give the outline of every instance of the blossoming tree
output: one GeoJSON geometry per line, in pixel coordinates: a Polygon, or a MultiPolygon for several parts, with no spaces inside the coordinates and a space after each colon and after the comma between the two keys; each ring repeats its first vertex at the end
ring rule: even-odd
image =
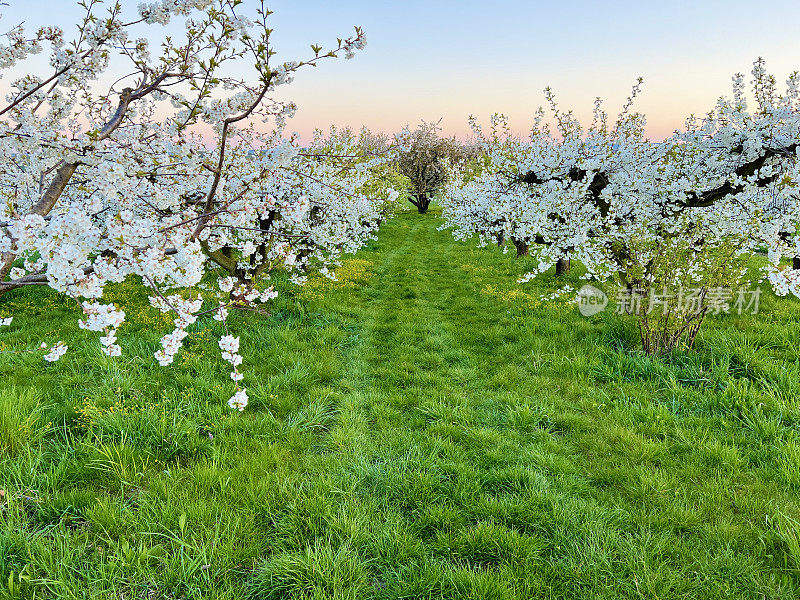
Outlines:
{"type": "Polygon", "coordinates": [[[453,137],[449,138],[441,137],[439,133],[441,128],[438,123],[428,123],[424,121],[414,130],[406,128],[398,136],[396,165],[399,172],[410,181],[409,200],[417,209],[419,214],[426,214],[434,196],[442,190],[447,182],[449,174],[448,166],[463,165],[469,156],[469,149],[460,143],[453,137]]]}
{"type": "Polygon", "coordinates": [[[610,124],[599,100],[595,104],[594,121],[584,129],[571,112],[561,112],[551,91],[546,91],[556,129],[552,131],[541,108],[527,141],[512,136],[503,117],[494,117],[490,136],[476,129],[490,160],[478,178],[453,178],[443,216],[458,238],[468,238],[477,233],[481,241],[508,238],[531,247],[531,255],[538,259],[538,270],[526,279],[545,271],[560,259],[577,259],[586,267],[588,279],[616,282],[648,307],[626,306],[627,311],[638,315],[644,349],[651,354],[667,351],[684,342],[690,346],[711,306],[712,289],[731,289],[747,280],[748,260],[753,253],[766,251],[768,261],[758,279],[770,281],[778,295],[800,295],[800,235],[798,231],[800,167],[800,74],[790,75],[785,93],[779,94],[761,59],[754,64],[750,109],[742,74],[733,78],[733,98],[720,98],[714,110],[701,119],[688,118],[684,129],[658,144],[644,136],[645,117],[632,109],[641,79],[616,122],[610,124]],[[685,290],[693,293],[693,302],[685,302],[685,290]]]}
{"type": "MultiPolygon", "coordinates": [[[[295,105],[271,100],[274,89],[290,82],[296,70],[342,55],[349,59],[367,43],[361,28],[329,50],[314,45],[306,60],[277,63],[271,41],[270,12],[262,2],[246,17],[242,0],[163,0],[139,5],[138,14],[129,17],[119,2],[80,0],[83,15],[75,38],[68,42],[60,27],[45,27],[29,34],[19,25],[6,33],[7,44],[0,48],[0,68],[9,91],[0,112],[0,295],[30,285],[46,285],[79,301],[85,315],[79,326],[99,333],[104,353],[118,356],[117,330],[125,318],[124,307],[102,302],[105,284],[137,276],[151,289],[151,304],[174,315],[175,330],[164,337],[156,357],[163,366],[171,363],[191,325],[204,312],[224,322],[230,309],[252,310],[275,296],[275,290],[260,284],[275,267],[295,271],[298,278],[309,268],[327,269],[342,252],[352,252],[372,236],[383,199],[364,196],[372,158],[356,153],[340,140],[317,140],[306,149],[284,131],[295,105]],[[176,18],[186,19],[182,38],[166,35],[159,27],[176,18]],[[35,55],[49,50],[49,71],[32,75],[35,55]],[[214,273],[222,273],[212,290],[200,282],[214,273]]],[[[224,359],[231,365],[236,392],[228,404],[242,410],[247,403],[247,392],[241,385],[239,338],[228,333],[218,342],[224,359]]],[[[68,348],[58,341],[44,358],[57,361],[68,348]]]]}

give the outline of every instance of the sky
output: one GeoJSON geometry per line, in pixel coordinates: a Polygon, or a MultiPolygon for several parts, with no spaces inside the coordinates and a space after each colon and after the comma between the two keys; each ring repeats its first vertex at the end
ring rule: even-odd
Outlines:
{"type": "MultiPolygon", "coordinates": [[[[730,77],[737,72],[748,72],[757,56],[763,56],[782,84],[789,72],[800,68],[800,2],[785,0],[746,1],[738,0],[652,1],[605,0],[490,1],[278,0],[269,3],[274,34],[272,39],[280,61],[309,57],[312,42],[329,46],[352,32],[354,24],[365,28],[369,45],[352,60],[326,61],[315,69],[301,70],[294,83],[281,91],[280,98],[294,100],[300,108],[290,127],[306,138],[315,127],[367,125],[372,130],[392,132],[421,121],[440,121],[445,133],[467,138],[469,114],[486,123],[494,111],[506,114],[517,132],[527,132],[537,107],[544,103],[543,88],[552,86],[560,105],[589,121],[595,97],[601,96],[610,115],[618,113],[638,75],[646,80],[636,108],[648,116],[648,134],[656,140],[681,127],[686,115],[707,113],[719,96],[730,93],[730,77]]],[[[4,28],[24,20],[30,25],[53,21],[64,26],[76,13],[73,0],[6,0],[11,5],[2,9],[4,28]]],[[[133,11],[139,0],[121,0],[133,11]]]]}

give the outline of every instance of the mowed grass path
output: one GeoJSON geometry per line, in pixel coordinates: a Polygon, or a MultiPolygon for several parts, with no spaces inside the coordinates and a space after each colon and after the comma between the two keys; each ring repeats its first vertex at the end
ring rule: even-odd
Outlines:
{"type": "MultiPolygon", "coordinates": [[[[536,300],[555,279],[521,287],[514,281],[525,271],[526,261],[452,240],[433,215],[403,214],[387,224],[376,242],[342,267],[339,284],[312,281],[308,288],[283,295],[272,318],[234,319],[230,326],[241,337],[251,404],[243,414],[231,414],[224,404],[232,389],[216,347],[219,324],[202,320],[174,369],[159,369],[151,355],[169,324],[142,308],[121,333],[126,356],[109,360],[74,326],[75,310],[48,294],[30,291],[0,300],[0,317],[18,305],[33,312],[0,333],[0,519],[0,598],[406,598],[499,599],[557,598],[796,598],[800,563],[800,361],[800,308],[794,300],[766,299],[762,316],[715,318],[693,352],[652,361],[631,350],[630,327],[610,314],[584,319],[571,307],[536,300]],[[40,355],[18,353],[52,331],[74,349],[56,365],[42,365],[40,355]],[[43,324],[35,312],[56,309],[57,317],[43,324]]],[[[141,293],[125,285],[118,294],[141,293]]],[[[579,285],[578,271],[567,280],[579,285]]]]}

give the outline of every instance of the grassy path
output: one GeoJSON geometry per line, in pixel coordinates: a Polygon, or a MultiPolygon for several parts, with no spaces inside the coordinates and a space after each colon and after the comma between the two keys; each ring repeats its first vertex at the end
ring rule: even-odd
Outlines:
{"type": "MultiPolygon", "coordinates": [[[[58,318],[47,324],[19,317],[0,342],[0,507],[0,598],[423,598],[482,599],[575,598],[789,598],[798,596],[800,494],[800,391],[797,304],[771,302],[763,319],[713,321],[694,354],[657,362],[616,347],[628,338],[626,327],[607,314],[588,321],[564,305],[541,306],[537,299],[544,287],[524,290],[513,281],[526,270],[524,261],[453,241],[433,216],[406,214],[387,224],[376,242],[342,267],[339,284],[315,280],[303,290],[285,294],[271,319],[231,323],[241,334],[251,405],[243,415],[228,413],[225,365],[200,354],[214,348],[217,323],[202,321],[174,370],[164,371],[149,359],[165,324],[145,309],[131,317],[123,359],[113,360],[81,347],[72,309],[64,305],[58,318]],[[38,356],[7,352],[34,344],[44,327],[56,332],[75,348],[62,363],[44,368],[38,356]]],[[[33,310],[56,299],[19,295],[0,300],[0,316],[14,304],[33,310]]],[[[121,287],[118,294],[138,294],[135,288],[121,287]]]]}

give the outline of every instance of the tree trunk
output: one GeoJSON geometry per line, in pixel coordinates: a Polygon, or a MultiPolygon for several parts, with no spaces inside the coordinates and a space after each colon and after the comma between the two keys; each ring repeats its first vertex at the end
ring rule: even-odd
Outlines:
{"type": "Polygon", "coordinates": [[[496,242],[498,247],[502,247],[505,242],[505,236],[503,232],[499,232],[501,233],[496,234],[496,242]]]}
{"type": "Polygon", "coordinates": [[[411,196],[410,201],[418,210],[418,214],[426,214],[430,203],[430,198],[428,198],[427,193],[421,194],[415,194],[411,196]]]}
{"type": "Polygon", "coordinates": [[[524,241],[515,239],[511,239],[516,249],[516,253],[517,257],[527,256],[529,253],[529,245],[524,241]]]}
{"type": "Polygon", "coordinates": [[[418,205],[418,210],[419,214],[426,214],[428,210],[430,202],[430,198],[428,196],[426,192],[418,197],[419,204],[418,205]]]}
{"type": "Polygon", "coordinates": [[[793,260],[793,264],[792,268],[795,270],[800,270],[800,257],[794,257],[793,260]]]}
{"type": "Polygon", "coordinates": [[[557,261],[556,266],[556,275],[560,276],[564,275],[570,271],[571,264],[570,259],[562,258],[557,261]]]}

